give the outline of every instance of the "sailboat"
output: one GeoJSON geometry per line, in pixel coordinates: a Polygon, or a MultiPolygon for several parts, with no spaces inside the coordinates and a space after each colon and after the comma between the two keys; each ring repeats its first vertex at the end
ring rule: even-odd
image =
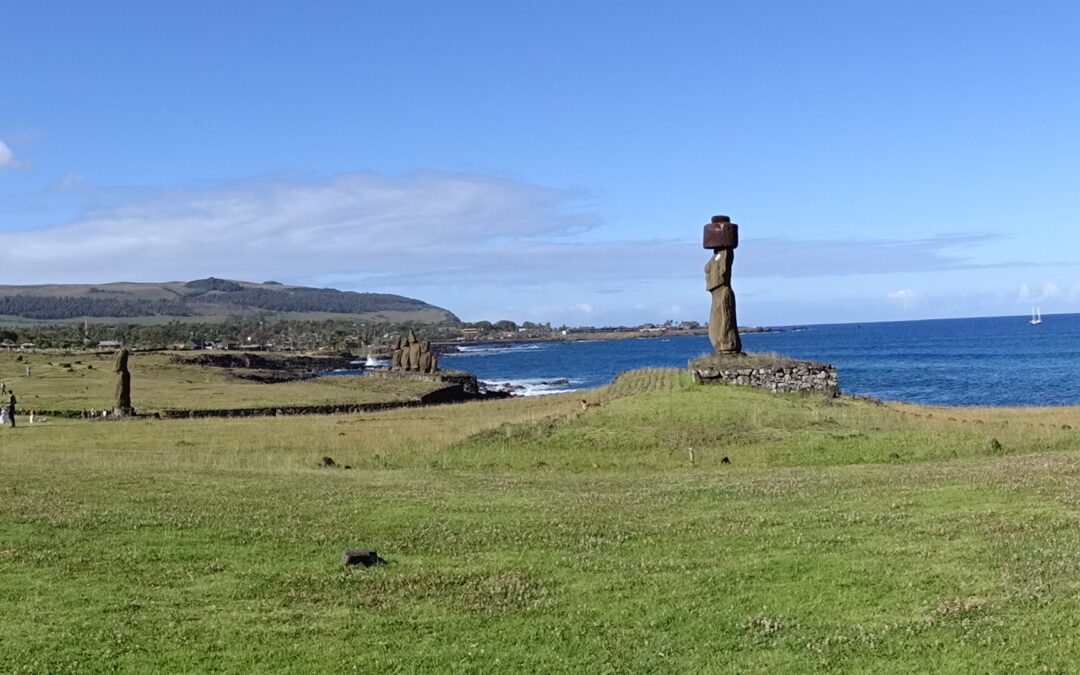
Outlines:
{"type": "Polygon", "coordinates": [[[1029,323],[1033,325],[1037,325],[1042,323],[1041,312],[1040,308],[1034,308],[1033,311],[1032,318],[1029,323]]]}

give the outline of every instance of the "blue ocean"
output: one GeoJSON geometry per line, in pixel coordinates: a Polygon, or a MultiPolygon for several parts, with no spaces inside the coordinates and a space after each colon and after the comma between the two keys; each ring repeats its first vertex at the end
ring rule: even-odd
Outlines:
{"type": "MultiPolygon", "coordinates": [[[[786,328],[779,332],[743,334],[744,350],[774,352],[788,356],[830,362],[837,367],[843,392],[926,404],[1002,406],[1080,404],[1080,314],[1045,315],[1042,325],[1031,325],[1028,317],[1003,317],[852,324],[836,324],[786,328]]],[[[474,372],[483,382],[520,387],[522,393],[535,394],[595,387],[611,381],[620,371],[651,366],[684,367],[688,359],[711,350],[704,336],[672,336],[629,339],[540,343],[504,343],[460,348],[462,352],[441,357],[445,366],[474,372]]]]}

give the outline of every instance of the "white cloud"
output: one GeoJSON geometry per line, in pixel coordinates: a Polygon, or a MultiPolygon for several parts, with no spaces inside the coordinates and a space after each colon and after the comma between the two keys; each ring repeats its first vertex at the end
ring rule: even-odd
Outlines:
{"type": "Polygon", "coordinates": [[[910,289],[902,289],[887,293],[887,298],[905,309],[909,309],[915,306],[921,299],[921,295],[910,289]]]}
{"type": "Polygon", "coordinates": [[[1021,283],[1017,297],[1017,302],[1024,304],[1045,302],[1063,296],[1063,291],[1057,283],[1051,281],[1044,283],[1040,291],[1033,291],[1030,285],[1026,283],[1021,283]]]}
{"type": "Polygon", "coordinates": [[[78,193],[89,189],[91,186],[86,177],[81,174],[74,173],[62,176],[52,184],[48,186],[47,191],[55,194],[67,194],[78,193]]]}
{"type": "MultiPolygon", "coordinates": [[[[698,287],[707,253],[695,242],[698,226],[689,226],[686,239],[580,241],[600,221],[575,194],[515,180],[458,173],[427,172],[396,176],[371,173],[347,173],[314,181],[245,181],[209,188],[107,193],[74,175],[57,182],[56,191],[78,190],[93,206],[77,219],[52,227],[0,233],[0,284],[183,280],[211,276],[259,281],[264,279],[366,290],[406,292],[423,298],[440,297],[476,305],[505,301],[526,287],[547,296],[532,304],[551,304],[599,316],[611,308],[597,308],[595,295],[611,295],[615,288],[642,303],[640,295],[658,280],[698,287]]],[[[752,228],[746,228],[735,266],[735,277],[802,277],[920,272],[972,267],[954,252],[989,240],[987,235],[948,235],[922,240],[798,240],[753,236],[752,228]]],[[[664,305],[680,302],[683,298],[669,297],[664,305]]]]}
{"type": "Polygon", "coordinates": [[[0,167],[16,167],[19,163],[11,149],[0,138],[0,167]]]}
{"type": "Polygon", "coordinates": [[[276,278],[287,281],[329,276],[367,278],[416,274],[451,280],[454,273],[478,267],[512,272],[515,259],[527,258],[534,241],[544,238],[547,244],[591,227],[596,220],[574,208],[574,200],[565,193],[511,180],[458,174],[421,173],[398,177],[352,172],[325,181],[304,183],[256,182],[210,190],[151,191],[106,207],[96,207],[77,220],[55,227],[0,234],[0,278],[7,283],[186,279],[210,275],[247,279],[276,278]]]}

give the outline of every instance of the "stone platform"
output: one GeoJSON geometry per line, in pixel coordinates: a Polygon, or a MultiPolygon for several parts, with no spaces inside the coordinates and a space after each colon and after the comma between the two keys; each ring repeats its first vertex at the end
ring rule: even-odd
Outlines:
{"type": "Polygon", "coordinates": [[[790,392],[824,394],[834,396],[839,395],[838,376],[835,368],[832,364],[791,359],[769,355],[708,355],[689,360],[688,367],[696,383],[704,384],[720,383],[758,387],[775,393],[790,392]]]}

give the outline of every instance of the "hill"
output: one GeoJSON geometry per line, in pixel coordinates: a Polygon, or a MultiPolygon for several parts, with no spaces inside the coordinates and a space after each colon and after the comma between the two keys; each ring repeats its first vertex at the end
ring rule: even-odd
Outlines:
{"type": "Polygon", "coordinates": [[[450,311],[415,299],[393,294],[365,293],[287,285],[274,282],[256,283],[210,278],[186,282],[146,283],[123,282],[91,285],[0,285],[0,322],[15,323],[82,320],[95,321],[113,321],[119,319],[135,322],[182,320],[212,321],[238,316],[264,315],[273,318],[318,319],[327,318],[358,318],[381,321],[413,321],[427,323],[458,320],[450,311]]]}

